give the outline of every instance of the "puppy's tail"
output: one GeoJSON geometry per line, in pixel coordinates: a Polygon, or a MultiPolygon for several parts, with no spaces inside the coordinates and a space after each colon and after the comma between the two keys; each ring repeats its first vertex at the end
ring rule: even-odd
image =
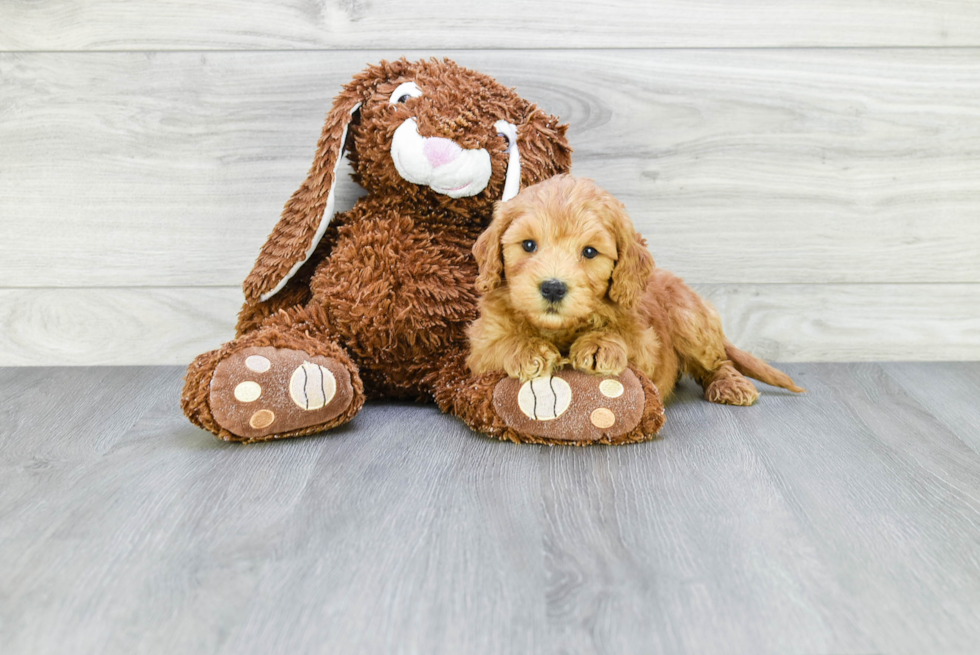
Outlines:
{"type": "Polygon", "coordinates": [[[789,376],[756,357],[737,348],[726,340],[725,345],[726,355],[733,364],[736,370],[746,376],[763,382],[770,385],[783,388],[798,393],[806,391],[797,386],[789,376]]]}

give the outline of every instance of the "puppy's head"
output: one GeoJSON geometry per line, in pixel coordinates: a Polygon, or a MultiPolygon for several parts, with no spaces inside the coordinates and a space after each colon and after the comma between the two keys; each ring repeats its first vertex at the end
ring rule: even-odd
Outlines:
{"type": "Polygon", "coordinates": [[[493,221],[474,246],[474,253],[481,270],[476,287],[484,294],[499,287],[505,282],[509,301],[514,310],[539,329],[567,330],[585,323],[595,314],[612,305],[627,309],[635,305],[647,284],[654,262],[620,202],[589,180],[560,175],[521,191],[513,200],[496,205],[493,221]]]}

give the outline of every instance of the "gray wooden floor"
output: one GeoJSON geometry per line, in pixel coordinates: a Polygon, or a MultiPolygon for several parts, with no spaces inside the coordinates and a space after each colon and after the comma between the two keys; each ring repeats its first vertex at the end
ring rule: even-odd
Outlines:
{"type": "Polygon", "coordinates": [[[0,642],[3,654],[86,653],[684,653],[939,653],[980,651],[980,363],[796,365],[784,367],[811,392],[799,398],[771,390],[751,409],[710,406],[687,385],[670,408],[662,440],[634,446],[578,449],[510,445],[481,438],[432,407],[390,404],[368,406],[352,424],[327,436],[248,446],[221,443],[187,423],[177,406],[182,369],[170,367],[0,369],[0,642]]]}

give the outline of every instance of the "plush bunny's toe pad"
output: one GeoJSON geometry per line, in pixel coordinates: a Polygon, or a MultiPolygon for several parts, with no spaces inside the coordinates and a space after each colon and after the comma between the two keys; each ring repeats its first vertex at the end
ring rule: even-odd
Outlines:
{"type": "MultiPolygon", "coordinates": [[[[568,442],[582,445],[592,442],[616,443],[623,440],[634,441],[650,435],[634,435],[643,418],[648,400],[641,384],[632,371],[627,370],[617,377],[592,375],[573,370],[560,370],[552,376],[547,376],[524,382],[514,378],[505,378],[496,385],[494,392],[494,409],[509,427],[520,435],[528,435],[546,442],[568,442]]],[[[655,400],[662,416],[662,408],[657,394],[655,400]]]]}
{"type": "Polygon", "coordinates": [[[284,435],[313,426],[332,427],[330,421],[337,418],[350,406],[354,396],[350,373],[339,361],[328,357],[313,356],[298,350],[270,347],[252,347],[236,352],[219,363],[214,372],[210,386],[210,407],[215,420],[220,426],[237,437],[247,440],[261,439],[274,435],[284,435]]]}

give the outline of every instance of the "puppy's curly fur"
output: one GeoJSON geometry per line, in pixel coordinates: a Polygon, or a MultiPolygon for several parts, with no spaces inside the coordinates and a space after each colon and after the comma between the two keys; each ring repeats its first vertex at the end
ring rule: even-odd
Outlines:
{"type": "Polygon", "coordinates": [[[581,371],[609,376],[619,374],[630,364],[649,377],[666,400],[683,372],[699,381],[709,402],[750,406],[760,394],[746,376],[797,392],[802,391],[788,376],[726,341],[717,312],[673,274],[656,268],[643,238],[636,232],[621,202],[589,180],[560,175],[524,190],[511,201],[497,205],[492,223],[475,244],[474,251],[480,270],[476,288],[483,293],[479,318],[468,330],[471,350],[467,363],[476,374],[503,369],[511,376],[525,380],[544,375],[566,363],[581,371]]]}

